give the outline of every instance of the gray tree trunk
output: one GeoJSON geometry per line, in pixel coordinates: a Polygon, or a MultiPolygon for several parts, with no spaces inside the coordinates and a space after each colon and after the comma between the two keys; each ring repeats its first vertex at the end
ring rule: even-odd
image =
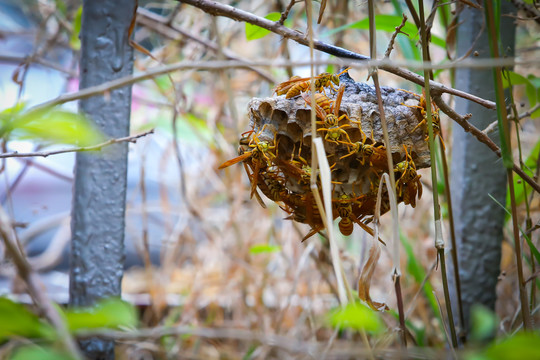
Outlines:
{"type": "MultiPolygon", "coordinates": [[[[505,205],[507,178],[502,162],[492,151],[458,126],[453,127],[452,163],[451,168],[451,185],[457,245],[465,330],[470,327],[470,314],[473,304],[481,304],[493,310],[495,306],[497,279],[500,273],[501,244],[503,239],[504,210],[491,199],[489,195],[505,205]]],[[[477,58],[490,58],[489,40],[485,23],[484,11],[466,6],[460,15],[457,37],[457,57],[462,56],[471,49],[478,54],[477,58]]],[[[495,100],[495,94],[492,70],[466,69],[456,69],[456,88],[487,99],[495,100]]],[[[471,123],[482,130],[497,118],[496,112],[461,98],[456,98],[456,111],[461,114],[472,113],[471,123]]],[[[515,27],[513,18],[501,17],[502,52],[512,57],[515,39],[515,27]]],[[[510,12],[512,7],[507,2],[503,2],[503,14],[510,12]]],[[[490,137],[499,144],[499,133],[495,131],[490,137]]],[[[454,294],[454,314],[457,314],[456,299],[454,294]]],[[[447,274],[452,280],[453,274],[452,268],[447,274]]]]}
{"type": "MultiPolygon", "coordinates": [[[[127,143],[112,145],[100,153],[78,153],[76,159],[74,196],[72,212],[72,231],[70,289],[70,305],[81,306],[94,304],[98,299],[114,296],[120,296],[124,259],[124,238],[127,161],[127,143]]],[[[95,85],[131,74],[133,70],[133,53],[128,41],[128,29],[134,13],[135,0],[83,0],[83,6],[81,35],[80,89],[95,85]]],[[[131,97],[131,86],[80,101],[80,110],[88,115],[103,133],[111,137],[121,137],[129,135],[129,128],[131,97]]],[[[84,352],[90,359],[114,359],[114,344],[110,341],[90,340],[81,343],[84,352]]]]}

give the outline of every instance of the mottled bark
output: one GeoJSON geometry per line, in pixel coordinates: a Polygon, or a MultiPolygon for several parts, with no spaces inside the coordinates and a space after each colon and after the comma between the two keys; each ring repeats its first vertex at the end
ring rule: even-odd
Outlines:
{"type": "MultiPolygon", "coordinates": [[[[78,306],[92,304],[103,297],[120,296],[124,257],[124,228],[128,143],[114,144],[103,151],[94,153],[78,153],[76,159],[74,196],[72,214],[72,234],[70,288],[70,304],[78,306]]],[[[128,29],[134,13],[135,2],[131,0],[84,0],[83,5],[81,36],[82,51],[80,65],[81,80],[80,89],[100,84],[104,82],[131,74],[133,70],[133,53],[128,41],[128,29]]],[[[131,87],[128,86],[103,95],[96,96],[80,101],[80,110],[89,116],[101,131],[109,137],[121,137],[129,135],[129,127],[131,96],[131,87]]],[[[80,344],[90,359],[114,359],[114,343],[100,340],[89,340],[80,344]]]]}
{"type": "MultiPolygon", "coordinates": [[[[466,330],[470,325],[470,312],[473,305],[480,304],[494,310],[496,298],[496,285],[500,270],[501,245],[503,238],[504,211],[490,196],[505,204],[507,179],[502,160],[483,144],[456,125],[453,129],[453,135],[451,184],[460,275],[464,317],[466,330]]],[[[462,56],[470,50],[479,58],[490,58],[489,40],[483,10],[467,7],[460,13],[457,44],[457,57],[462,56]]],[[[456,88],[487,99],[495,100],[495,89],[492,69],[456,69],[456,88]]],[[[472,113],[470,122],[481,130],[498,118],[496,112],[461,98],[456,98],[455,110],[461,114],[472,113]]],[[[502,52],[508,56],[513,56],[515,27],[513,18],[502,16],[501,23],[502,52]]],[[[507,3],[503,2],[503,14],[512,11],[507,3]]],[[[499,133],[491,133],[492,139],[499,145],[499,133]]],[[[448,276],[453,277],[452,269],[448,276]]],[[[458,303],[453,301],[454,306],[458,303]]]]}

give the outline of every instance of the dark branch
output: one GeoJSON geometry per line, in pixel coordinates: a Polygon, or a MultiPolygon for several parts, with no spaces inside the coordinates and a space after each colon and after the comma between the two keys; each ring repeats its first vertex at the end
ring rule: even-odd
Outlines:
{"type": "MultiPolygon", "coordinates": [[[[224,16],[235,20],[247,22],[261,27],[306,46],[309,46],[309,41],[307,35],[301,32],[290,29],[280,24],[228,5],[221,4],[210,0],[177,0],[183,3],[189,4],[198,8],[214,16],[224,16]]],[[[440,83],[434,81],[430,81],[431,91],[433,95],[439,95],[443,93],[447,93],[461,97],[470,100],[490,109],[495,109],[496,105],[494,102],[484,99],[478,97],[462,91],[448,87],[440,83]]],[[[370,59],[369,57],[314,39],[314,48],[327,53],[341,58],[365,61],[370,59]]],[[[411,71],[390,65],[381,65],[379,68],[422,86],[424,83],[424,78],[411,71]]]]}

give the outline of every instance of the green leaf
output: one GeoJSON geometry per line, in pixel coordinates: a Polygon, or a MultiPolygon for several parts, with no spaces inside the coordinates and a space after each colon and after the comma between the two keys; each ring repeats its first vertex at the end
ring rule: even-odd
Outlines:
{"type": "MultiPolygon", "coordinates": [[[[400,25],[402,20],[402,16],[392,15],[386,15],[380,14],[375,16],[376,28],[377,30],[392,33],[394,32],[396,27],[400,25]]],[[[369,18],[364,18],[364,19],[353,23],[347,24],[327,32],[324,35],[328,36],[347,29],[356,29],[369,30],[369,18]]],[[[417,38],[419,31],[415,25],[407,21],[401,31],[408,34],[411,39],[417,38]]],[[[431,43],[442,48],[446,48],[446,41],[443,39],[433,34],[431,36],[431,43]]]]}
{"type": "MultiPolygon", "coordinates": [[[[270,33],[270,30],[265,29],[256,25],[255,25],[247,23],[245,25],[246,39],[249,41],[258,39],[262,38],[270,33]]],[[[272,21],[277,21],[281,18],[281,13],[277,12],[273,12],[265,16],[265,18],[272,21]]]]}
{"type": "Polygon", "coordinates": [[[56,9],[61,15],[65,17],[67,13],[67,6],[65,2],[66,1],[58,0],[53,1],[55,2],[56,9]]]}
{"type": "Polygon", "coordinates": [[[73,22],[73,30],[69,42],[72,49],[76,50],[80,50],[81,44],[80,39],[79,37],[81,28],[82,20],[82,5],[80,5],[75,14],[75,16],[73,22]]]}
{"type": "Polygon", "coordinates": [[[383,329],[382,323],[377,313],[361,303],[350,303],[344,307],[338,308],[330,312],[329,317],[329,321],[332,326],[341,329],[365,330],[374,333],[382,331],[383,329]]]}
{"type": "Polygon", "coordinates": [[[9,299],[4,297],[0,297],[0,341],[2,341],[13,336],[20,337],[36,338],[34,337],[52,339],[55,333],[52,327],[46,323],[43,322],[38,316],[31,312],[22,304],[16,303],[9,299]]]}
{"type": "Polygon", "coordinates": [[[28,111],[21,114],[19,113],[14,116],[8,116],[0,115],[0,136],[8,136],[12,139],[25,139],[54,144],[69,144],[81,146],[87,146],[96,144],[104,140],[103,135],[88,121],[86,117],[80,114],[52,108],[41,108],[28,111]]]}
{"type": "Polygon", "coordinates": [[[531,76],[525,77],[519,74],[512,71],[505,71],[502,79],[504,88],[509,88],[510,85],[514,86],[519,85],[525,85],[525,90],[529,103],[531,107],[535,105],[538,101],[538,95],[537,97],[538,88],[531,79],[531,76]]]}
{"type": "Polygon", "coordinates": [[[279,252],[281,249],[281,247],[277,245],[263,244],[257,244],[252,246],[251,245],[250,250],[249,249],[250,254],[255,254],[268,253],[279,252]]]}
{"type": "Polygon", "coordinates": [[[75,309],[70,309],[66,311],[66,316],[69,329],[73,332],[82,329],[107,328],[130,327],[136,327],[138,318],[135,309],[132,305],[117,298],[111,298],[100,302],[94,306],[90,307],[75,309]]]}
{"type": "Polygon", "coordinates": [[[524,359],[531,360],[540,360],[540,352],[539,348],[540,340],[540,334],[531,332],[521,332],[489,347],[484,353],[487,359],[494,360],[520,360],[524,359]]]}
{"type": "Polygon", "coordinates": [[[50,347],[40,347],[31,345],[18,348],[10,358],[10,360],[27,360],[31,359],[48,360],[73,360],[72,357],[64,353],[54,349],[50,347]]]}
{"type": "Polygon", "coordinates": [[[471,341],[485,341],[493,338],[496,334],[498,323],[498,319],[495,313],[482,305],[474,304],[471,310],[471,341]]]}

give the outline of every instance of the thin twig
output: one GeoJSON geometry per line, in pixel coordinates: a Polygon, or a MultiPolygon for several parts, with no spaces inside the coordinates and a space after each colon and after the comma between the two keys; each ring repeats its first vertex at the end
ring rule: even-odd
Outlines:
{"type": "Polygon", "coordinates": [[[525,118],[530,116],[531,115],[539,109],[540,109],[540,103],[539,103],[534,106],[534,107],[523,113],[518,115],[518,120],[521,120],[525,118]]]}
{"type": "Polygon", "coordinates": [[[296,0],[290,0],[289,4],[288,5],[285,10],[285,11],[282,12],[279,20],[278,21],[279,24],[283,25],[285,21],[288,17],[289,13],[292,8],[296,3],[302,1],[296,0]]]}
{"type": "Polygon", "coordinates": [[[405,1],[410,12],[417,29],[420,29],[421,25],[420,19],[414,5],[411,0],[405,0],[405,1]]]}
{"type": "Polygon", "coordinates": [[[38,276],[32,269],[23,251],[18,245],[14,233],[7,215],[0,206],[0,234],[7,252],[11,257],[20,277],[27,284],[28,292],[32,299],[34,304],[53,326],[57,332],[59,341],[67,352],[75,359],[83,359],[80,351],[68,330],[65,322],[59,312],[57,307],[53,305],[46,292],[42,289],[43,285],[40,281],[38,276]]]}
{"type": "Polygon", "coordinates": [[[177,326],[173,327],[163,326],[129,332],[106,330],[99,330],[81,331],[76,334],[79,339],[98,337],[103,339],[119,341],[139,341],[156,340],[168,336],[190,335],[210,339],[226,339],[248,341],[256,341],[271,347],[280,348],[291,352],[300,353],[317,354],[321,347],[318,343],[294,341],[290,336],[270,335],[256,332],[252,330],[237,329],[231,328],[199,328],[191,326],[177,326]]]}
{"type": "MultiPolygon", "coordinates": [[[[455,121],[467,132],[469,132],[481,142],[488,146],[497,156],[501,157],[501,150],[486,134],[471,124],[468,120],[472,115],[468,114],[464,116],[461,116],[450,107],[438,96],[433,96],[432,98],[439,108],[442,111],[455,121]]],[[[540,184],[524,172],[518,165],[514,164],[512,170],[531,186],[536,192],[540,193],[540,184]]]]}
{"type": "Polygon", "coordinates": [[[395,27],[395,30],[390,40],[384,55],[384,58],[389,58],[390,55],[394,45],[395,40],[398,34],[401,33],[407,36],[409,36],[410,35],[406,33],[401,31],[401,30],[405,25],[408,18],[405,14],[403,14],[403,18],[401,23],[399,26],[395,27]]]}
{"type": "MultiPolygon", "coordinates": [[[[447,158],[445,153],[440,145],[441,152],[443,175],[445,183],[445,194],[448,211],[448,219],[450,231],[451,250],[452,260],[457,302],[460,336],[461,343],[464,343],[466,339],[465,334],[465,321],[463,312],[463,308],[461,290],[461,281],[459,273],[459,264],[457,250],[457,240],[456,240],[452,200],[450,186],[450,179],[447,158]]],[[[439,138],[439,144],[443,145],[441,138],[439,138]]]]}
{"type": "MultiPolygon", "coordinates": [[[[432,191],[433,200],[435,237],[434,238],[434,247],[436,248],[441,264],[441,275],[445,300],[445,304],[448,317],[449,328],[451,335],[451,343],[453,348],[457,348],[458,344],[449,292],[449,288],[446,270],[445,255],[445,244],[443,236],[439,197],[437,191],[432,191]]],[[[430,94],[431,90],[428,85],[429,78],[433,74],[428,70],[424,70],[426,109],[426,115],[429,139],[428,139],[431,163],[431,176],[433,185],[437,184],[437,169],[435,155],[435,135],[433,125],[431,98],[430,94]]],[[[420,32],[421,37],[422,53],[424,61],[429,60],[428,33],[426,21],[424,15],[423,0],[419,0],[420,32]]]]}
{"type": "Polygon", "coordinates": [[[46,151],[25,153],[14,152],[6,153],[0,153],[0,158],[28,157],[46,157],[59,154],[71,152],[95,151],[100,150],[105,147],[114,144],[125,142],[130,142],[135,143],[137,139],[154,133],[154,129],[142,133],[125,137],[111,139],[105,142],[95,145],[83,147],[79,147],[64,149],[50,151],[46,151]]]}
{"type": "Polygon", "coordinates": [[[492,122],[481,132],[484,133],[486,135],[488,135],[495,131],[498,127],[498,121],[496,120],[492,122]]]}
{"type": "MultiPolygon", "coordinates": [[[[394,169],[392,156],[390,151],[386,151],[389,174],[390,185],[388,191],[391,202],[391,211],[393,222],[393,255],[394,269],[392,274],[395,287],[395,291],[398,307],[400,340],[403,347],[407,347],[406,336],[406,331],[403,301],[400,282],[401,274],[399,267],[399,220],[396,202],[396,190],[394,169]]],[[[384,141],[386,149],[390,149],[390,143],[388,129],[379,81],[377,69],[371,69],[370,74],[373,79],[382,128],[384,141]]],[[[370,54],[371,58],[376,58],[376,35],[374,7],[374,0],[370,0],[368,4],[370,24],[370,54]]],[[[384,56],[389,56],[395,36],[393,37],[384,56]]],[[[395,35],[399,32],[401,27],[405,25],[406,17],[404,14],[403,20],[400,26],[396,28],[395,35]]],[[[380,215],[380,197],[378,196],[376,213],[380,215]]],[[[382,183],[379,190],[379,195],[382,187],[382,183]]],[[[377,238],[374,238],[375,243],[377,238]]]]}
{"type": "MultiPolygon", "coordinates": [[[[170,23],[168,19],[164,17],[140,7],[137,10],[137,22],[142,25],[147,27],[161,34],[174,40],[178,40],[181,39],[180,35],[204,46],[207,48],[217,52],[219,49],[218,45],[214,42],[191,33],[175,25],[170,23]]],[[[231,50],[227,48],[223,48],[222,51],[223,55],[228,59],[233,60],[242,60],[242,57],[231,50]]],[[[250,69],[255,72],[268,82],[275,83],[273,78],[269,73],[251,66],[250,69]]]]}
{"type": "MultiPolygon", "coordinates": [[[[517,120],[521,120],[530,116],[536,111],[540,108],[540,103],[535,105],[535,106],[523,113],[518,115],[517,120]]],[[[491,133],[496,130],[498,122],[495,120],[486,127],[482,132],[487,135],[491,133]]],[[[514,121],[516,120],[515,116],[513,117],[509,117],[508,120],[512,120],[514,121]]]]}
{"type": "Polygon", "coordinates": [[[433,291],[433,294],[437,303],[439,310],[441,320],[443,324],[442,324],[444,332],[445,332],[446,338],[450,346],[449,346],[454,359],[457,360],[458,358],[456,352],[455,347],[451,346],[450,336],[448,332],[448,329],[444,320],[444,317],[441,304],[439,300],[435,291],[433,291]]]}
{"type": "Polygon", "coordinates": [[[526,14],[528,18],[527,20],[532,20],[536,21],[537,24],[540,24],[540,10],[539,10],[532,5],[530,5],[521,0],[510,0],[516,7],[517,8],[521,10],[526,14]]]}
{"type": "Polygon", "coordinates": [[[11,62],[19,64],[35,64],[50,68],[57,71],[68,75],[72,77],[76,77],[77,73],[64,68],[59,64],[51,62],[47,60],[37,56],[21,56],[5,54],[1,54],[0,57],[0,63],[5,62],[11,62]]]}
{"type": "MultiPolygon", "coordinates": [[[[497,113],[501,132],[500,131],[501,146],[504,151],[502,154],[503,162],[507,171],[508,185],[512,217],[512,224],[516,262],[516,266],[523,324],[525,331],[532,330],[532,320],[529,309],[526,287],[524,281],[521,246],[517,216],[515,193],[513,178],[513,173],[510,164],[515,167],[512,157],[511,139],[508,121],[504,121],[508,118],[507,114],[502,81],[502,68],[498,67],[493,69],[498,109],[497,113]]],[[[495,11],[493,3],[488,1],[485,5],[485,15],[487,19],[492,57],[499,58],[498,36],[495,24],[495,11]]]]}

